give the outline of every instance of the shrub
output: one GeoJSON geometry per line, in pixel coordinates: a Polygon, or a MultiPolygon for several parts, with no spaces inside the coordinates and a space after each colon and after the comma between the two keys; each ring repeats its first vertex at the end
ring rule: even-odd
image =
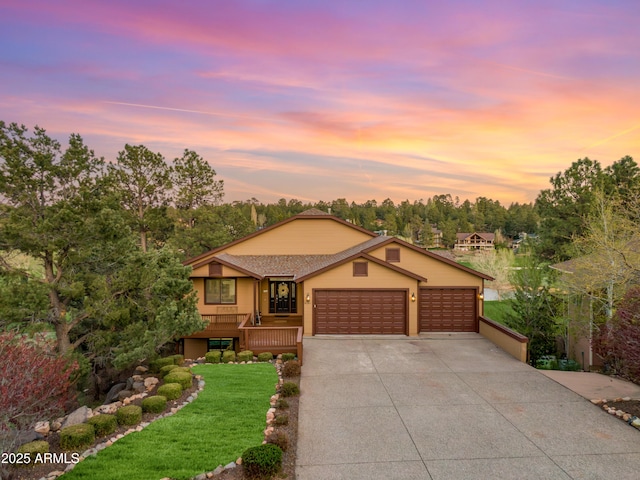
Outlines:
{"type": "Polygon", "coordinates": [[[249,350],[238,352],[237,359],[240,362],[248,362],[253,360],[253,352],[249,350]]]}
{"type": "Polygon", "coordinates": [[[174,400],[180,398],[183,390],[181,385],[178,383],[170,383],[160,386],[157,390],[157,394],[164,396],[168,400],[174,400]]]}
{"type": "Polygon", "coordinates": [[[221,352],[218,350],[212,350],[214,351],[210,351],[205,354],[205,361],[208,363],[218,364],[221,360],[221,352]]]}
{"type": "Polygon", "coordinates": [[[175,363],[173,357],[166,357],[162,358],[159,358],[151,362],[150,363],[150,370],[155,373],[159,372],[162,367],[169,365],[174,365],[175,363]]]}
{"type": "Polygon", "coordinates": [[[100,414],[92,417],[88,419],[87,423],[93,425],[96,436],[100,437],[104,436],[109,435],[115,431],[118,425],[117,419],[115,415],[107,414],[100,414]]]}
{"type": "Polygon", "coordinates": [[[281,357],[282,361],[285,362],[295,359],[296,354],[288,352],[287,353],[283,353],[281,357]]]}
{"type": "Polygon", "coordinates": [[[180,384],[184,391],[192,386],[192,374],[188,372],[177,371],[177,372],[172,371],[164,377],[165,384],[172,383],[176,383],[180,384]]]}
{"type": "Polygon", "coordinates": [[[282,369],[282,377],[295,377],[299,376],[301,372],[301,368],[300,363],[296,360],[290,360],[285,362],[282,369]]]}
{"type": "Polygon", "coordinates": [[[18,453],[24,453],[29,454],[30,460],[29,464],[32,464],[37,454],[43,454],[49,452],[49,444],[48,441],[38,440],[21,445],[17,450],[18,453]]]}
{"type": "Polygon", "coordinates": [[[181,368],[174,364],[170,364],[172,365],[166,365],[160,368],[159,373],[159,374],[161,378],[168,374],[171,371],[178,368],[181,368]]]}
{"type": "Polygon", "coordinates": [[[116,413],[118,424],[125,426],[135,425],[141,422],[142,418],[142,407],[135,405],[129,405],[119,408],[116,413]]]}
{"type": "Polygon", "coordinates": [[[160,395],[155,395],[143,399],[141,403],[143,412],[154,413],[160,413],[165,410],[167,402],[167,397],[160,395]]]}
{"type": "Polygon", "coordinates": [[[282,450],[275,444],[268,443],[253,447],[248,448],[242,455],[242,462],[245,472],[249,477],[258,478],[271,477],[280,470],[282,462],[282,450]]]}
{"type": "Polygon", "coordinates": [[[190,367],[182,366],[184,367],[176,366],[170,371],[172,372],[184,372],[191,373],[191,369],[190,367]]]}
{"type": "Polygon", "coordinates": [[[605,360],[605,365],[611,369],[613,373],[619,374],[635,382],[640,382],[640,350],[637,346],[640,342],[640,287],[629,288],[620,303],[613,318],[605,324],[600,326],[593,338],[594,349],[605,360]]]}
{"type": "Polygon", "coordinates": [[[278,414],[277,416],[276,414],[274,421],[275,425],[281,426],[288,425],[289,421],[289,416],[286,414],[278,414]]]}
{"type": "Polygon", "coordinates": [[[276,408],[282,409],[286,409],[289,408],[289,404],[287,400],[282,398],[276,402],[276,408]]]}
{"type": "Polygon", "coordinates": [[[275,431],[268,435],[266,440],[268,444],[273,444],[279,447],[283,452],[288,450],[289,444],[289,438],[286,432],[282,431],[275,431]]]}
{"type": "Polygon", "coordinates": [[[231,350],[225,350],[222,354],[222,362],[224,363],[235,362],[236,360],[236,355],[235,351],[231,350]]]}
{"type": "Polygon", "coordinates": [[[174,364],[179,366],[183,364],[184,362],[184,356],[181,354],[175,354],[168,358],[172,358],[174,364]]]}
{"type": "Polygon", "coordinates": [[[85,423],[69,426],[62,429],[59,434],[60,446],[63,450],[67,451],[80,449],[91,445],[95,439],[95,431],[93,425],[85,423]]]}
{"type": "Polygon", "coordinates": [[[273,360],[273,354],[270,352],[264,352],[259,354],[258,355],[258,361],[261,362],[268,362],[272,360],[273,360]]]}
{"type": "Polygon", "coordinates": [[[31,430],[36,422],[44,418],[54,418],[64,413],[65,404],[74,396],[76,389],[71,387],[78,371],[78,362],[50,354],[43,345],[31,341],[16,333],[1,332],[0,337],[0,433],[0,452],[13,451],[19,434],[31,430]]]}
{"type": "Polygon", "coordinates": [[[299,395],[300,391],[298,386],[296,383],[292,382],[284,382],[281,386],[281,392],[282,396],[287,397],[289,397],[299,395]]]}

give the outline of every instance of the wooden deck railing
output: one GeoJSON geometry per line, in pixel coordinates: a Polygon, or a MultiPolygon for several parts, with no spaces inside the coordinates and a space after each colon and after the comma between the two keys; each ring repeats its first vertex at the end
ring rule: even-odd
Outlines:
{"type": "Polygon", "coordinates": [[[205,329],[185,338],[198,338],[221,337],[235,337],[239,336],[238,327],[246,318],[251,319],[251,314],[246,313],[242,314],[231,313],[229,314],[202,314],[201,317],[208,322],[205,329]]]}
{"type": "Polygon", "coordinates": [[[282,353],[295,353],[302,366],[303,359],[303,348],[302,344],[303,328],[298,326],[289,327],[251,326],[247,326],[250,322],[251,318],[245,318],[237,329],[240,331],[240,342],[243,349],[250,350],[257,354],[264,352],[270,352],[276,355],[282,353]]]}

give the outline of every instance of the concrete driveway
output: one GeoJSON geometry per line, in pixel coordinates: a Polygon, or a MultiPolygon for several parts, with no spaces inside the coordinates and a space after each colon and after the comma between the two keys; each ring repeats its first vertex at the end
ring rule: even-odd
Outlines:
{"type": "Polygon", "coordinates": [[[317,337],[304,339],[304,364],[302,373],[296,475],[298,480],[355,479],[536,479],[640,479],[640,432],[611,416],[582,397],[508,355],[476,333],[428,338],[386,337],[317,337]]]}

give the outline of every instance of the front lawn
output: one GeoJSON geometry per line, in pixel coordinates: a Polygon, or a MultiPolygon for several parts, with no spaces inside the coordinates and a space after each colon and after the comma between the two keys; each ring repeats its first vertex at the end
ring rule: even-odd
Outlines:
{"type": "Polygon", "coordinates": [[[490,319],[503,325],[506,325],[506,316],[510,313],[514,313],[511,304],[511,300],[504,300],[500,301],[484,301],[484,317],[490,319]]]}
{"type": "Polygon", "coordinates": [[[270,398],[274,393],[278,378],[275,368],[270,362],[245,365],[235,364],[198,365],[192,369],[194,373],[204,376],[205,386],[198,398],[172,416],[156,421],[140,432],[131,433],[99,453],[81,462],[70,472],[59,478],[66,480],[84,479],[99,480],[144,480],[165,478],[187,479],[204,472],[213,470],[219,465],[225,465],[236,460],[248,447],[260,445],[264,439],[263,432],[266,426],[266,413],[270,406],[270,398]]]}

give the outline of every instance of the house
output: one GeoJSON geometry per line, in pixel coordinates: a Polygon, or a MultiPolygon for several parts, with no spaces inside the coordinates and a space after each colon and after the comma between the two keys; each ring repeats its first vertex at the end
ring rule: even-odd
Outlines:
{"type": "Polygon", "coordinates": [[[481,233],[475,232],[473,233],[456,233],[456,241],[454,247],[455,250],[467,251],[472,250],[491,250],[495,248],[495,233],[481,233]]]}
{"type": "Polygon", "coordinates": [[[207,328],[181,340],[182,352],[189,358],[201,357],[211,348],[217,348],[233,341],[234,348],[276,352],[291,351],[301,354],[302,336],[368,334],[415,336],[424,332],[479,332],[482,312],[484,280],[493,280],[489,276],[393,237],[381,236],[319,210],[311,209],[186,261],[192,268],[191,278],[198,293],[198,307],[202,316],[210,322],[207,328]]]}

